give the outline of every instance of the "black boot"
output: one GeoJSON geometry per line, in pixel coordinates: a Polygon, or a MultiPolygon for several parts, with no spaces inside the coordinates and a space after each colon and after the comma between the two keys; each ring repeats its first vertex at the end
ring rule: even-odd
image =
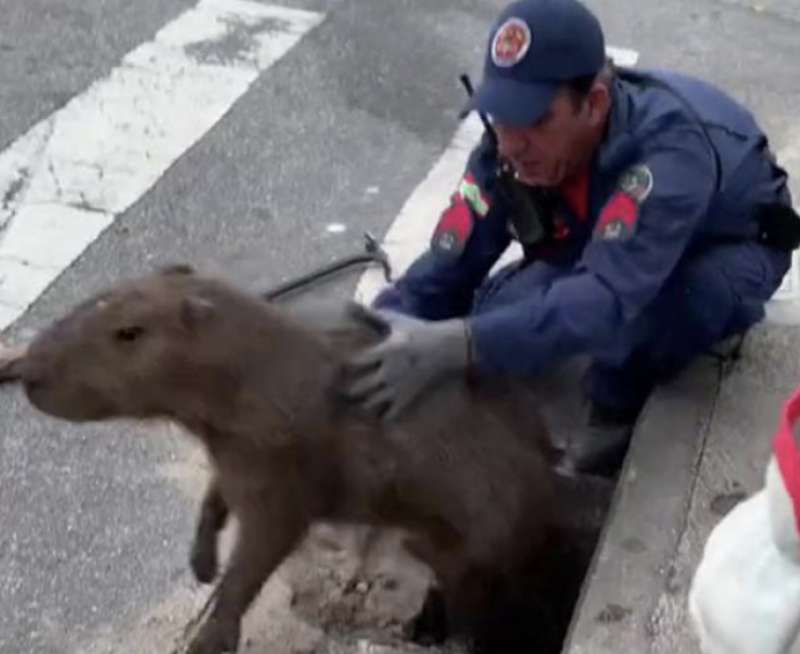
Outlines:
{"type": "Polygon", "coordinates": [[[569,441],[564,456],[559,467],[564,474],[591,474],[612,477],[617,474],[624,460],[639,410],[622,410],[605,407],[592,402],[587,427],[569,441]]]}

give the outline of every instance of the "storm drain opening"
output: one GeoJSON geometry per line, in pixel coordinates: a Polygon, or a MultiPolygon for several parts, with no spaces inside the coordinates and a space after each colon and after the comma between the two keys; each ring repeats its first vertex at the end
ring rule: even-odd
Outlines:
{"type": "MultiPolygon", "coordinates": [[[[602,477],[587,476],[561,480],[561,498],[569,512],[565,517],[569,520],[563,527],[559,546],[551,552],[553,570],[552,583],[536,600],[544,606],[550,605],[550,610],[555,617],[550,636],[546,642],[534,643],[523,643],[523,647],[516,648],[515,653],[538,651],[544,654],[562,654],[579,604],[610,509],[616,482],[602,477]],[[530,649],[531,644],[538,649],[530,649]]],[[[546,611],[534,611],[529,617],[534,622],[539,619],[537,614],[545,615],[546,611]]]]}
{"type": "MultiPolygon", "coordinates": [[[[403,551],[403,532],[377,530],[367,527],[325,525],[315,530],[301,551],[294,556],[282,573],[291,591],[288,609],[292,620],[299,620],[321,634],[314,644],[300,648],[304,654],[317,654],[334,651],[344,654],[475,654],[476,650],[457,638],[449,637],[442,643],[414,643],[405,629],[423,605],[431,580],[430,571],[403,551]]],[[[604,526],[615,488],[615,482],[597,477],[567,478],[558,477],[558,497],[564,505],[564,520],[552,535],[541,560],[537,558],[534,583],[526,580],[519,585],[527,593],[519,604],[513,604],[511,612],[492,615],[493,654],[561,654],[604,526]]]]}

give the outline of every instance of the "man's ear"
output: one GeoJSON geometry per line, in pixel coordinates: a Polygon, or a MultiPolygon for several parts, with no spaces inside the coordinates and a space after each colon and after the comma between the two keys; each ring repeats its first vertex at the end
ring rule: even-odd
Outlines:
{"type": "Polygon", "coordinates": [[[212,318],[216,313],[216,307],[212,301],[198,296],[190,296],[182,300],[180,308],[180,320],[182,325],[189,331],[193,331],[212,318]]]}
{"type": "Polygon", "coordinates": [[[597,81],[594,82],[585,99],[585,109],[588,114],[588,118],[590,126],[595,127],[600,127],[605,123],[611,104],[611,97],[609,88],[604,82],[597,81]]]}

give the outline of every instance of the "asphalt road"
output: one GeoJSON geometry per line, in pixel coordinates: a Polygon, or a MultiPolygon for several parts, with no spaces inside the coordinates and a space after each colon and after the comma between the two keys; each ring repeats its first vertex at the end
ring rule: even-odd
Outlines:
{"type": "MultiPolygon", "coordinates": [[[[486,29],[500,3],[487,0],[300,0],[282,4],[326,13],[326,20],[253,84],[222,119],[172,165],[159,180],[80,256],[6,333],[7,340],[22,340],[77,301],[119,278],[178,260],[228,276],[251,288],[265,288],[359,248],[364,229],[381,236],[452,137],[463,98],[458,73],[478,74],[486,29]],[[327,230],[332,222],[346,226],[342,233],[327,230]]],[[[105,425],[74,428],[34,413],[16,389],[1,389],[0,406],[0,654],[46,654],[86,652],[97,639],[161,605],[179,587],[191,587],[186,560],[203,465],[175,431],[159,425],[105,425]]],[[[797,108],[800,104],[800,15],[793,0],[674,0],[591,0],[608,28],[608,42],[639,51],[641,66],[675,67],[708,77],[748,103],[772,133],[776,151],[796,152],[800,138],[797,108]]],[[[0,0],[0,150],[112,69],[124,55],[193,4],[190,0],[84,0],[0,0]]],[[[344,296],[352,292],[357,277],[346,276],[323,291],[344,296]]]]}

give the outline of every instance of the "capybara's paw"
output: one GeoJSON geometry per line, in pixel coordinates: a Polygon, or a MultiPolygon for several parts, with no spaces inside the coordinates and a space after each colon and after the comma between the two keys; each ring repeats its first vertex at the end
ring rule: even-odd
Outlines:
{"type": "Polygon", "coordinates": [[[445,602],[442,593],[437,589],[430,589],[427,594],[422,607],[415,617],[405,624],[403,629],[404,635],[408,640],[425,647],[440,645],[447,639],[448,633],[445,602]]]}
{"type": "Polygon", "coordinates": [[[211,617],[203,626],[198,634],[190,644],[186,654],[218,654],[233,653],[237,652],[240,636],[240,629],[238,623],[221,622],[211,617]]]}
{"type": "Polygon", "coordinates": [[[190,558],[190,566],[193,573],[198,582],[205,584],[211,583],[217,575],[217,563],[216,538],[196,538],[191,551],[190,558]]]}

